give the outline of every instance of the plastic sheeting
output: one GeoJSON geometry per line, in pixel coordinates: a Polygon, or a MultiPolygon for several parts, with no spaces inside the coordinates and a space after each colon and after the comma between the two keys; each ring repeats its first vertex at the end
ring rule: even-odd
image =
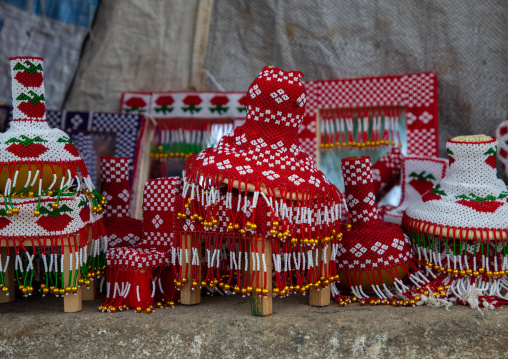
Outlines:
{"type": "Polygon", "coordinates": [[[152,1],[148,0],[101,0],[96,20],[89,40],[86,45],[74,85],[65,104],[65,109],[72,110],[112,112],[119,110],[121,93],[127,90],[146,91],[185,90],[189,81],[195,23],[197,8],[197,0],[152,1]]]}
{"type": "Polygon", "coordinates": [[[92,23],[97,6],[99,0],[1,0],[0,5],[0,102],[11,104],[11,80],[9,58],[19,56],[35,56],[44,58],[44,65],[46,100],[46,107],[52,109],[57,109],[61,108],[73,79],[80,57],[83,42],[92,23]]]}

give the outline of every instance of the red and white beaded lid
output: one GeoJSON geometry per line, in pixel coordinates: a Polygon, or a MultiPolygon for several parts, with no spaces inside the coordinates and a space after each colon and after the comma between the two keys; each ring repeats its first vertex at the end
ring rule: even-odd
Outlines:
{"type": "Polygon", "coordinates": [[[479,228],[506,231],[508,227],[508,189],[506,185],[496,174],[496,163],[497,139],[482,135],[457,137],[448,141],[446,146],[450,164],[448,172],[443,180],[419,200],[407,208],[404,218],[405,226],[419,226],[423,223],[439,225],[442,229],[475,229],[479,228]]]}
{"type": "Polygon", "coordinates": [[[286,72],[276,68],[265,67],[247,90],[247,116],[245,124],[236,128],[222,139],[216,148],[210,148],[203,151],[197,156],[190,158],[186,165],[186,179],[197,174],[214,178],[219,174],[221,178],[250,184],[259,189],[261,185],[288,193],[304,193],[313,197],[339,191],[329,181],[322,172],[318,170],[310,156],[301,150],[297,136],[299,126],[302,122],[306,100],[306,91],[300,79],[303,75],[297,71],[286,72]]]}

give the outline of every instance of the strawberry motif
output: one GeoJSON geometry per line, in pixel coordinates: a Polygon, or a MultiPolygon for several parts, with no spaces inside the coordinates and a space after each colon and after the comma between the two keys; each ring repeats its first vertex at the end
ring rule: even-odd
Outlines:
{"type": "Polygon", "coordinates": [[[486,152],[483,154],[489,156],[485,159],[485,163],[494,169],[496,169],[496,154],[497,150],[495,148],[491,148],[486,152]]]}
{"type": "Polygon", "coordinates": [[[80,210],[79,215],[81,219],[84,223],[87,223],[90,219],[90,209],[88,205],[87,205],[80,210]]]}
{"type": "Polygon", "coordinates": [[[29,117],[42,117],[45,113],[45,102],[44,104],[45,99],[44,94],[38,95],[34,91],[29,91],[30,96],[22,92],[15,100],[21,101],[25,101],[27,102],[22,102],[18,105],[18,109],[22,112],[29,117]]]}
{"type": "Polygon", "coordinates": [[[188,107],[182,107],[183,112],[189,112],[192,114],[199,112],[201,109],[201,107],[196,107],[201,104],[202,100],[199,96],[195,95],[187,95],[182,102],[188,107]]]}
{"type": "Polygon", "coordinates": [[[454,157],[451,157],[454,155],[452,151],[449,149],[447,149],[447,153],[449,157],[449,166],[451,166],[455,161],[454,157]]]}
{"type": "Polygon", "coordinates": [[[25,72],[18,72],[15,77],[16,80],[26,87],[40,87],[43,81],[43,77],[41,72],[36,72],[32,74],[25,72]]]}
{"type": "Polygon", "coordinates": [[[134,112],[146,112],[146,109],[143,109],[146,107],[147,103],[141,98],[135,97],[131,98],[125,102],[125,105],[129,108],[124,108],[125,113],[134,112]]]}
{"type": "Polygon", "coordinates": [[[19,136],[22,139],[13,138],[9,139],[5,144],[13,143],[5,149],[20,158],[38,157],[50,149],[40,143],[48,142],[38,136],[32,139],[31,139],[24,135],[19,136]]]}
{"type": "Polygon", "coordinates": [[[508,196],[508,192],[503,192],[497,197],[490,195],[485,197],[481,197],[471,194],[469,196],[463,195],[455,196],[455,198],[460,199],[457,203],[470,208],[478,212],[485,213],[493,213],[507,202],[502,202],[497,200],[502,200],[508,196]]]}
{"type": "Polygon", "coordinates": [[[41,217],[35,222],[40,226],[49,232],[62,231],[72,222],[73,218],[64,212],[70,212],[74,211],[65,204],[62,206],[57,208],[52,211],[45,207],[41,206],[40,211],[41,217]]]}
{"type": "Polygon", "coordinates": [[[88,222],[90,219],[90,214],[89,201],[87,197],[86,196],[82,196],[79,205],[78,203],[78,207],[82,207],[79,213],[79,215],[81,219],[84,223],[88,222]]]}
{"type": "Polygon", "coordinates": [[[65,143],[64,148],[65,150],[75,157],[79,157],[79,154],[77,149],[70,138],[66,137],[62,137],[58,139],[57,142],[64,143],[65,143]]]}
{"type": "Polygon", "coordinates": [[[426,202],[434,200],[440,200],[441,198],[441,196],[446,196],[446,193],[442,190],[440,188],[440,184],[439,184],[435,186],[433,190],[426,193],[422,198],[423,202],[426,202]]]}
{"type": "Polygon", "coordinates": [[[508,134],[508,126],[503,126],[499,128],[500,137],[506,136],[504,135],[508,134]]]}
{"type": "Polygon", "coordinates": [[[246,112],[247,110],[246,108],[247,96],[244,96],[238,100],[238,104],[242,107],[237,107],[237,110],[240,112],[246,112]]]}
{"type": "Polygon", "coordinates": [[[412,172],[409,176],[410,178],[414,178],[408,183],[421,195],[423,195],[429,191],[433,188],[434,184],[432,181],[436,181],[435,177],[431,174],[425,174],[425,171],[422,171],[422,172],[418,174],[414,172],[412,172]]]}
{"type": "Polygon", "coordinates": [[[157,113],[161,112],[164,114],[172,112],[173,108],[173,107],[170,106],[174,103],[174,100],[172,96],[160,96],[155,102],[155,104],[159,106],[154,108],[157,113]]]}
{"type": "Polygon", "coordinates": [[[0,218],[0,230],[4,229],[7,226],[11,223],[11,221],[5,217],[3,216],[7,215],[5,213],[5,210],[1,210],[4,212],[0,218]]]}
{"type": "Polygon", "coordinates": [[[60,231],[64,230],[73,219],[68,214],[63,214],[55,218],[48,216],[43,216],[38,219],[36,223],[47,231],[52,232],[60,231]]]}
{"type": "Polygon", "coordinates": [[[210,102],[215,107],[210,107],[210,110],[213,114],[216,110],[218,114],[221,114],[228,111],[229,107],[224,106],[229,102],[229,100],[227,96],[223,96],[217,95],[212,98],[210,102]]]}
{"type": "Polygon", "coordinates": [[[16,64],[13,69],[16,70],[22,70],[15,75],[15,79],[21,84],[26,87],[41,87],[43,80],[42,70],[43,71],[41,64],[39,64],[36,66],[27,59],[24,66],[21,62],[16,64]]]}
{"type": "Polygon", "coordinates": [[[42,117],[45,113],[45,104],[41,102],[41,103],[34,104],[29,102],[23,102],[18,105],[18,109],[23,112],[23,113],[29,117],[42,117]]]}
{"type": "Polygon", "coordinates": [[[77,157],[79,157],[79,154],[77,149],[74,144],[70,144],[68,143],[64,145],[64,149],[69,152],[72,156],[77,157]]]}
{"type": "Polygon", "coordinates": [[[503,148],[501,148],[499,152],[499,154],[501,158],[508,159],[508,152],[503,148]]]}

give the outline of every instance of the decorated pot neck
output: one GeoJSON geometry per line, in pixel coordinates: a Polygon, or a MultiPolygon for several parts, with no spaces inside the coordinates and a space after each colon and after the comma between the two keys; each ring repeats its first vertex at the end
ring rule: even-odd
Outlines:
{"type": "Polygon", "coordinates": [[[345,158],[341,160],[341,164],[344,181],[346,202],[348,206],[353,230],[359,229],[378,224],[378,217],[372,177],[371,162],[368,156],[362,157],[355,157],[345,158]]]}
{"type": "Polygon", "coordinates": [[[466,136],[453,138],[447,142],[447,153],[449,157],[449,170],[446,177],[448,181],[474,185],[483,185],[497,181],[496,160],[497,144],[497,140],[490,136],[466,136]]]}
{"type": "Polygon", "coordinates": [[[13,117],[10,127],[11,130],[27,131],[32,128],[38,130],[50,129],[46,121],[45,92],[43,78],[43,62],[42,58],[36,57],[16,57],[10,59],[10,63],[12,82],[12,95],[13,117]]]}

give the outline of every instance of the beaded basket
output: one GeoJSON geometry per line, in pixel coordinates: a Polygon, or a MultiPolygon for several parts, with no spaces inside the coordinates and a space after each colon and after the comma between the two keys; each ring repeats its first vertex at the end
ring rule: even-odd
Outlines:
{"type": "Polygon", "coordinates": [[[101,213],[105,200],[94,188],[83,161],[74,145],[66,133],[57,129],[51,129],[46,122],[42,59],[31,57],[10,58],[12,82],[13,119],[8,130],[0,135],[0,199],[3,203],[0,212],[0,244],[8,252],[5,258],[0,258],[0,280],[3,292],[8,293],[10,289],[4,281],[9,265],[15,264],[15,276],[19,288],[24,295],[31,295],[34,289],[34,262],[41,260],[44,273],[35,273],[40,281],[43,295],[51,292],[57,295],[76,293],[80,284],[90,284],[90,278],[99,276],[105,265],[106,242],[101,213]],[[64,266],[64,246],[69,265],[64,266]]]}
{"type": "Polygon", "coordinates": [[[403,218],[403,226],[415,245],[419,259],[427,264],[427,275],[441,281],[445,285],[437,293],[430,291],[432,295],[453,300],[476,307],[480,305],[491,307],[507,303],[508,280],[507,276],[508,262],[508,189],[505,183],[496,177],[496,161],[497,139],[482,135],[453,138],[447,142],[447,151],[450,165],[448,173],[443,180],[417,202],[408,207],[403,218]]]}
{"type": "Polygon", "coordinates": [[[254,289],[256,296],[272,296],[272,287],[266,279],[271,276],[271,266],[265,262],[265,239],[271,242],[275,271],[274,295],[284,296],[294,292],[304,293],[310,288],[327,287],[339,277],[330,270],[327,259],[317,254],[336,247],[342,234],[341,223],[347,221],[347,214],[342,195],[338,190],[315,165],[311,158],[300,149],[297,137],[298,129],[303,119],[306,99],[306,92],[300,78],[304,75],[297,71],[286,72],[278,69],[265,67],[250,86],[247,93],[247,116],[245,124],[236,128],[222,138],[217,147],[207,149],[187,161],[184,173],[183,196],[185,200],[185,206],[178,215],[182,222],[181,234],[192,238],[189,248],[177,243],[178,247],[197,254],[204,238],[207,254],[204,281],[198,279],[198,271],[194,271],[190,281],[186,283],[186,273],[179,273],[178,286],[192,285],[193,289],[202,286],[225,288],[227,292],[241,292],[247,296],[254,289]],[[226,260],[223,264],[221,252],[233,255],[229,267],[226,260]],[[250,282],[246,280],[249,264],[254,270],[250,282]],[[319,268],[327,268],[323,275],[314,274],[319,268]],[[245,254],[245,259],[240,264],[235,258],[243,258],[245,254]],[[296,279],[292,274],[291,268],[296,269],[296,279]],[[252,247],[252,256],[246,255],[252,247]],[[256,242],[264,245],[258,249],[256,242]]]}

